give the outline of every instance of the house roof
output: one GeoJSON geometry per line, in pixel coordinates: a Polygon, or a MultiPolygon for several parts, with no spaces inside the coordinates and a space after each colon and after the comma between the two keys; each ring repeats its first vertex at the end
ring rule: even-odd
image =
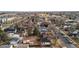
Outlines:
{"type": "Polygon", "coordinates": [[[30,42],[34,42],[37,38],[36,36],[31,36],[27,37],[24,37],[23,40],[24,43],[30,42]]]}
{"type": "Polygon", "coordinates": [[[1,45],[0,48],[10,48],[11,45],[1,45]]]}
{"type": "Polygon", "coordinates": [[[43,38],[41,38],[41,42],[49,42],[51,41],[47,39],[47,37],[43,38]]]}
{"type": "Polygon", "coordinates": [[[77,34],[79,31],[79,30],[75,30],[73,33],[73,34],[77,34]]]}

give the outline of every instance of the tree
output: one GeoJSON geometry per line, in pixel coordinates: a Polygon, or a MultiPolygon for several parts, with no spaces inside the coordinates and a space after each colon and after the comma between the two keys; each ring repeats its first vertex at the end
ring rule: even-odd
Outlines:
{"type": "Polygon", "coordinates": [[[8,44],[10,39],[9,38],[6,33],[2,30],[0,28],[0,44],[4,43],[2,44],[8,44]]]}
{"type": "Polygon", "coordinates": [[[77,23],[76,29],[79,29],[79,23],[77,23]]]}
{"type": "Polygon", "coordinates": [[[4,37],[4,30],[3,32],[0,28],[0,39],[1,41],[4,37]]]}
{"type": "Polygon", "coordinates": [[[40,33],[39,32],[38,28],[36,27],[35,26],[33,33],[33,35],[39,36],[40,33]]]}

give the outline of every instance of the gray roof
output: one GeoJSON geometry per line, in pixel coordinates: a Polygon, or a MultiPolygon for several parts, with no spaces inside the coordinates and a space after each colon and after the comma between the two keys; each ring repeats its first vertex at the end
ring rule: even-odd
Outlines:
{"type": "Polygon", "coordinates": [[[0,48],[10,48],[11,45],[1,45],[0,48]]]}

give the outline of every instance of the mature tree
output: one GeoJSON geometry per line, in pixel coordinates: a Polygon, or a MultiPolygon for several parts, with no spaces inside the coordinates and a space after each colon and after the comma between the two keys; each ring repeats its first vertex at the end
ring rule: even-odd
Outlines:
{"type": "Polygon", "coordinates": [[[33,33],[33,35],[39,36],[39,31],[37,27],[35,27],[33,33]]]}
{"type": "Polygon", "coordinates": [[[0,40],[4,38],[3,35],[4,37],[4,30],[3,32],[0,28],[0,40]]]}
{"type": "Polygon", "coordinates": [[[78,22],[76,28],[79,29],[79,24],[78,22]]]}
{"type": "Polygon", "coordinates": [[[9,43],[9,39],[10,40],[7,35],[4,31],[0,29],[0,45],[3,41],[5,43],[3,44],[9,43]]]}
{"type": "Polygon", "coordinates": [[[32,28],[28,28],[27,32],[29,37],[30,36],[32,35],[32,28]]]}

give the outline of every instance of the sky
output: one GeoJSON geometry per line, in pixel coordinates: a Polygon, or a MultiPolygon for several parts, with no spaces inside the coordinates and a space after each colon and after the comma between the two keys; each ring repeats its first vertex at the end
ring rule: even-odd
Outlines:
{"type": "Polygon", "coordinates": [[[54,11],[58,10],[56,11],[69,10],[73,10],[71,11],[75,10],[79,10],[78,5],[78,3],[79,5],[78,0],[0,0],[0,11],[54,11]]]}

